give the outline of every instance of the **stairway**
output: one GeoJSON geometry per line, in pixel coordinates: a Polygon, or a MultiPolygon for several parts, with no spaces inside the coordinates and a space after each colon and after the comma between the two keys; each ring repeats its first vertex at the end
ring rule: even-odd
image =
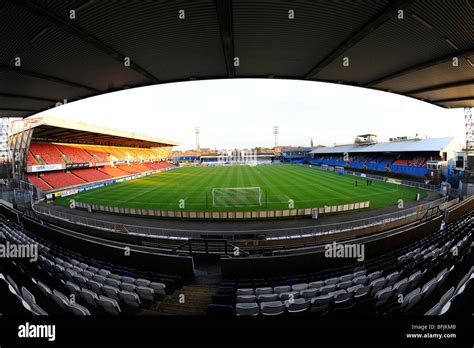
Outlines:
{"type": "Polygon", "coordinates": [[[211,303],[211,298],[216,292],[219,286],[215,285],[192,284],[184,286],[182,289],[175,291],[172,295],[168,295],[163,301],[159,302],[154,306],[144,312],[145,315],[205,315],[209,303],[211,303]],[[184,303],[179,301],[184,298],[184,303]]]}

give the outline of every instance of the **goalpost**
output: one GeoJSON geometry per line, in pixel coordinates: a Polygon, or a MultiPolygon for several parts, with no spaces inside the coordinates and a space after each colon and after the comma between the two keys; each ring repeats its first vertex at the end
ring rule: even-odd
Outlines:
{"type": "Polygon", "coordinates": [[[260,187],[240,187],[238,188],[212,188],[212,201],[213,207],[224,207],[247,206],[262,206],[262,196],[260,187]]]}

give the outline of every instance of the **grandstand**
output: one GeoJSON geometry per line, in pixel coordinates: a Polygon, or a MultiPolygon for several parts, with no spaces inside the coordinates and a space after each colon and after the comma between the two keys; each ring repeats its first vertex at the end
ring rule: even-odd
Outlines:
{"type": "Polygon", "coordinates": [[[461,149],[461,143],[454,138],[413,139],[401,140],[397,138],[388,142],[372,143],[364,143],[356,142],[353,144],[328,147],[323,147],[312,150],[306,160],[307,163],[316,165],[343,166],[351,169],[377,173],[388,174],[392,173],[404,175],[415,178],[420,177],[438,183],[430,174],[428,163],[439,164],[441,169],[441,173],[447,177],[448,173],[453,173],[455,166],[455,153],[461,149]]]}
{"type": "MultiPolygon", "coordinates": [[[[119,343],[137,347],[145,337],[152,343],[235,342],[294,346],[306,338],[312,346],[322,342],[354,344],[431,343],[435,340],[449,346],[465,342],[472,346],[473,281],[474,173],[474,121],[472,13],[473,0],[284,1],[266,0],[166,1],[0,0],[1,55],[0,70],[0,117],[25,118],[8,128],[2,122],[2,168],[0,210],[0,346],[53,344],[40,337],[21,337],[20,327],[57,328],[56,344],[73,343],[82,346],[119,343]],[[402,137],[379,143],[374,134],[360,135],[349,145],[283,150],[279,158],[279,147],[257,155],[256,164],[224,159],[209,151],[189,151],[171,154],[174,141],[33,115],[60,105],[103,94],[137,87],[198,80],[238,78],[296,79],[309,84],[318,81],[395,93],[443,108],[464,108],[466,142],[462,150],[453,138],[421,139],[402,137]],[[69,320],[74,316],[93,317],[88,320],[69,320]],[[16,249],[26,254],[6,255],[16,249]],[[210,211],[215,203],[226,207],[210,211]],[[177,169],[182,162],[193,167],[177,169]]],[[[231,103],[246,103],[235,97],[215,105],[225,123],[236,124],[239,117],[227,117],[227,110],[247,110],[231,103]]],[[[255,124],[277,122],[270,107],[282,107],[292,119],[299,109],[282,102],[270,106],[255,124]]],[[[340,115],[357,118],[346,98],[340,98],[340,115]]],[[[316,127],[326,118],[314,108],[315,121],[294,124],[299,127],[316,127]]],[[[168,130],[160,126],[152,132],[165,135],[168,130]]],[[[383,116],[385,104],[373,102],[383,116]]]]}
{"type": "Polygon", "coordinates": [[[463,200],[438,193],[440,187],[406,180],[387,182],[375,174],[390,168],[390,172],[423,176],[434,162],[451,164],[452,156],[458,149],[454,139],[398,139],[378,144],[374,135],[345,146],[285,149],[281,155],[282,165],[275,161],[275,154],[248,152],[249,156],[205,154],[195,158],[205,165],[153,175],[176,167],[168,161],[174,142],[49,118],[22,120],[10,137],[13,149],[25,155],[18,159],[17,181],[26,178],[38,191],[31,197],[37,200],[21,217],[13,206],[0,205],[3,242],[35,244],[39,250],[38,263],[8,262],[0,267],[3,296],[18,298],[4,308],[27,314],[115,315],[132,314],[206,314],[210,316],[246,316],[303,315],[329,318],[339,315],[350,317],[360,313],[364,315],[449,314],[465,301],[464,289],[469,285],[471,252],[473,197],[463,200]],[[325,257],[324,249],[336,243],[367,246],[358,259],[325,257]],[[210,278],[213,285],[200,285],[199,292],[203,298],[190,307],[176,307],[173,298],[176,289],[193,297],[197,281],[207,283],[210,278]],[[237,221],[242,218],[255,219],[251,226],[213,222],[203,231],[199,220],[226,219],[237,221]],[[181,202],[179,196],[192,191],[197,198],[187,194],[187,206],[178,213],[166,208],[181,202]],[[220,276],[208,278],[206,269],[217,260],[220,256],[220,276]],[[122,258],[121,245],[133,249],[133,257],[122,258]],[[401,211],[395,204],[401,198],[407,202],[401,211]],[[293,199],[294,209],[287,208],[289,194],[293,199]],[[315,214],[311,199],[321,203],[315,214]],[[209,195],[200,194],[199,187],[209,188],[209,195]],[[341,169],[338,175],[329,172],[331,167],[341,169]],[[144,220],[143,215],[167,220],[144,220]],[[404,295],[404,302],[396,301],[399,295],[404,295]],[[451,253],[454,247],[460,252],[456,256],[451,253]],[[212,178],[225,179],[221,185],[212,178]],[[270,217],[281,221],[260,220],[270,217]],[[460,284],[453,291],[450,284],[460,284]],[[324,198],[336,205],[328,206],[324,198]],[[69,301],[72,294],[78,301],[69,301]]]}
{"type": "Polygon", "coordinates": [[[172,147],[178,143],[145,137],[75,122],[68,122],[48,117],[30,119],[26,122],[20,121],[16,123],[16,129],[13,133],[11,142],[16,145],[16,152],[26,152],[26,156],[18,161],[21,169],[18,173],[18,180],[22,180],[26,177],[29,182],[47,194],[61,195],[62,191],[73,188],[77,189],[97,182],[112,181],[117,178],[127,178],[137,174],[147,174],[171,168],[172,164],[166,162],[172,147]],[[29,137],[30,141],[24,141],[24,137],[29,137]]]}
{"type": "Polygon", "coordinates": [[[291,148],[282,148],[280,157],[282,162],[293,163],[304,163],[307,158],[309,157],[309,153],[313,150],[312,148],[304,147],[295,148],[289,147],[291,148]]]}

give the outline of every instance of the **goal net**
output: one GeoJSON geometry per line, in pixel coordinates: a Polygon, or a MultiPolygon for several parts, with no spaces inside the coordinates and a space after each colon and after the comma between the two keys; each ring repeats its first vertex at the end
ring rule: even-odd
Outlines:
{"type": "Polygon", "coordinates": [[[260,187],[241,187],[239,188],[212,188],[212,199],[213,207],[224,207],[247,206],[262,206],[261,191],[260,187]]]}

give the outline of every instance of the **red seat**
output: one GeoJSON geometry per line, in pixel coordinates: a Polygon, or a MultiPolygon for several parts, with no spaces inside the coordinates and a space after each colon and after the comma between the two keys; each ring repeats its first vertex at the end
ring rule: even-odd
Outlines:
{"type": "Polygon", "coordinates": [[[70,163],[83,163],[96,162],[96,160],[89,154],[81,148],[76,146],[63,144],[56,144],[57,148],[63,153],[67,156],[70,161],[70,163]]]}
{"type": "Polygon", "coordinates": [[[101,171],[94,168],[87,168],[85,169],[73,170],[72,173],[79,177],[88,182],[91,182],[109,179],[113,176],[111,176],[101,171]]]}
{"type": "Polygon", "coordinates": [[[59,150],[54,144],[40,143],[30,143],[30,150],[34,155],[38,155],[48,164],[61,164],[65,162],[62,158],[62,154],[59,150]]]}
{"type": "Polygon", "coordinates": [[[28,174],[28,181],[36,187],[44,191],[50,190],[54,187],[52,187],[47,183],[45,181],[38,177],[34,174],[28,174]]]}
{"type": "Polygon", "coordinates": [[[55,188],[59,188],[82,184],[86,182],[86,181],[69,172],[47,172],[42,174],[41,173],[41,178],[45,181],[51,186],[55,188]]]}

